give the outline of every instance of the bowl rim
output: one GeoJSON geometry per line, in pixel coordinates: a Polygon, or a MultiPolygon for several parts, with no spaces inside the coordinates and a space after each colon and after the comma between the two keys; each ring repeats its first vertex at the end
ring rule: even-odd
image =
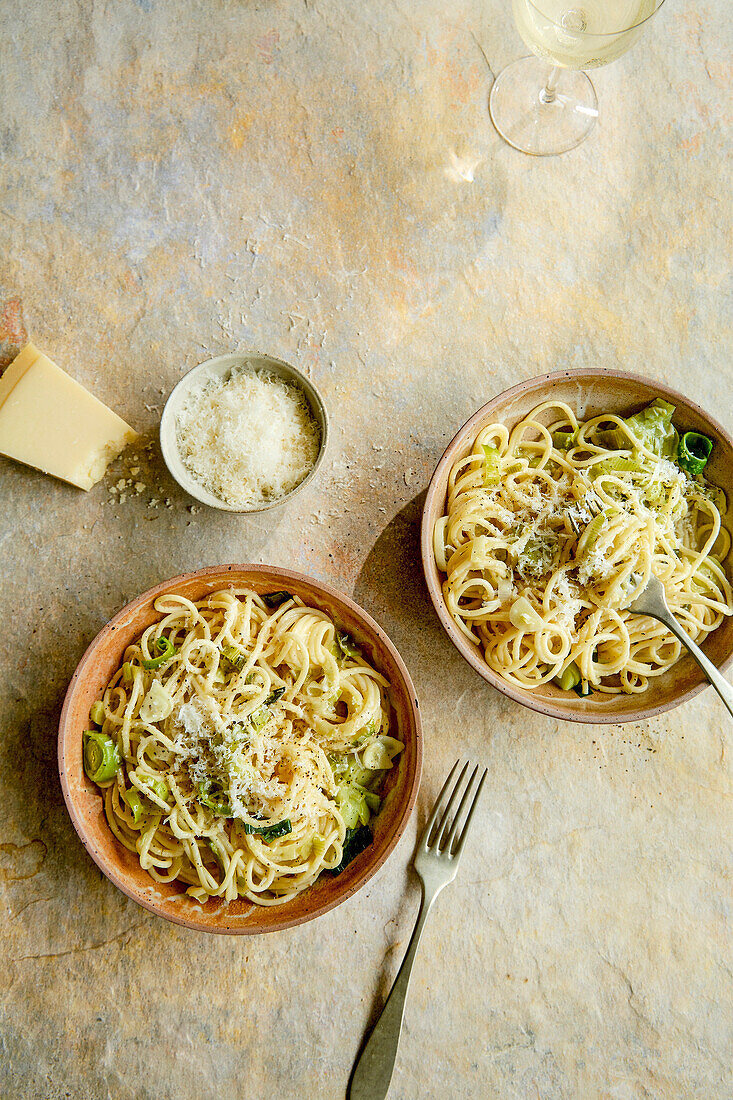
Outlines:
{"type": "MultiPolygon", "coordinates": [[[[733,452],[733,439],[728,431],[693,399],[664,383],[638,373],[612,368],[582,367],[546,373],[524,380],[498,393],[476,411],[456,432],[441,455],[429,482],[422,512],[420,542],[423,571],[431,601],[441,624],[456,649],[482,678],[507,697],[527,708],[550,717],[582,724],[625,724],[644,720],[668,711],[693,698],[711,685],[706,679],[683,692],[677,697],[661,703],[640,706],[625,713],[573,711],[564,708],[560,703],[515,686],[502,678],[482,660],[476,648],[462,636],[445,606],[439,574],[434,559],[430,515],[437,497],[444,495],[449,470],[461,445],[487,421],[496,406],[532,391],[569,379],[590,383],[595,378],[615,378],[655,389],[675,403],[694,409],[726,442],[733,452]]],[[[717,667],[722,673],[733,663],[733,649],[717,667]]]]}
{"type": "Polygon", "coordinates": [[[65,695],[58,726],[57,755],[60,781],[65,804],[75,830],[88,854],[105,876],[129,898],[159,917],[184,927],[213,934],[260,935],[302,925],[331,910],[353,896],[381,869],[403,835],[416,802],[422,773],[423,735],[419,704],[412,679],[398,650],[381,626],[356,602],[327,583],[296,571],[266,564],[244,563],[209,566],[167,579],[150,588],[127,603],[101,629],[87,647],[72,676],[65,695]],[[72,732],[70,716],[76,691],[99,647],[129,616],[150,600],[172,590],[176,585],[196,579],[220,577],[222,585],[226,584],[226,573],[275,574],[280,578],[312,586],[345,607],[373,633],[389,653],[402,679],[409,707],[408,714],[414,733],[415,766],[406,798],[403,802],[390,839],[379,858],[366,865],[358,877],[335,897],[297,917],[282,916],[287,904],[262,908],[273,915],[267,926],[252,927],[243,922],[240,927],[212,927],[195,918],[161,911],[154,901],[138,893],[92,843],[87,836],[82,816],[78,811],[70,787],[65,754],[66,743],[72,732]]]}
{"type": "Polygon", "coordinates": [[[236,515],[260,514],[282,506],[308,485],[316,475],[325,457],[330,432],[329,417],[325,403],[317,387],[304,373],[287,361],[258,350],[241,350],[213,357],[195,365],[182,376],[170,392],[165,402],[158,431],[161,452],[166,466],[172,478],[185,493],[206,506],[236,515]],[[187,471],[179,455],[176,439],[175,407],[185,391],[190,390],[199,376],[209,372],[224,374],[237,366],[247,366],[251,360],[260,360],[262,364],[252,369],[271,370],[285,381],[297,385],[302,392],[318,425],[320,436],[319,450],[313,466],[300,483],[282,497],[253,508],[240,509],[231,507],[204,488],[187,471]]]}

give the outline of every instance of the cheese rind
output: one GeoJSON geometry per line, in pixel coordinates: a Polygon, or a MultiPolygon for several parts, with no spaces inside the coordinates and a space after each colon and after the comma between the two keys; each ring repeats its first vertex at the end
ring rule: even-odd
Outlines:
{"type": "Polygon", "coordinates": [[[138,438],[138,433],[29,342],[0,377],[0,453],[87,490],[103,477],[109,463],[138,438]]]}

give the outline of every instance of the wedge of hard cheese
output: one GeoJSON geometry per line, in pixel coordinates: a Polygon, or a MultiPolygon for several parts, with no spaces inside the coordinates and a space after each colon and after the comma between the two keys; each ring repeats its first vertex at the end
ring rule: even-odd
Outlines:
{"type": "Polygon", "coordinates": [[[103,477],[109,463],[138,438],[138,434],[118,416],[93,396],[29,342],[0,377],[0,453],[41,470],[87,491],[103,477]]]}

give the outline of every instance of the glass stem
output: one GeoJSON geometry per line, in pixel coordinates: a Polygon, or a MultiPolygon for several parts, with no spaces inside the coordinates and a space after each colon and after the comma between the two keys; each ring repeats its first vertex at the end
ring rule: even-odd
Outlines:
{"type": "Polygon", "coordinates": [[[539,97],[541,102],[545,105],[551,104],[555,101],[557,93],[557,86],[561,71],[560,67],[554,66],[550,72],[545,86],[540,93],[539,97]]]}

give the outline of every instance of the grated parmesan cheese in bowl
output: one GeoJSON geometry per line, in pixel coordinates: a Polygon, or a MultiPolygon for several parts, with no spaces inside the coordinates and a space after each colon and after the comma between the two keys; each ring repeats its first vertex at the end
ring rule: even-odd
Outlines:
{"type": "Polygon", "coordinates": [[[315,469],[325,445],[326,417],[322,402],[311,384],[291,366],[267,357],[224,356],[193,369],[172,392],[161,420],[161,447],[170,472],[188,493],[213,506],[239,512],[258,511],[279,503],[298,489],[315,469]]]}

